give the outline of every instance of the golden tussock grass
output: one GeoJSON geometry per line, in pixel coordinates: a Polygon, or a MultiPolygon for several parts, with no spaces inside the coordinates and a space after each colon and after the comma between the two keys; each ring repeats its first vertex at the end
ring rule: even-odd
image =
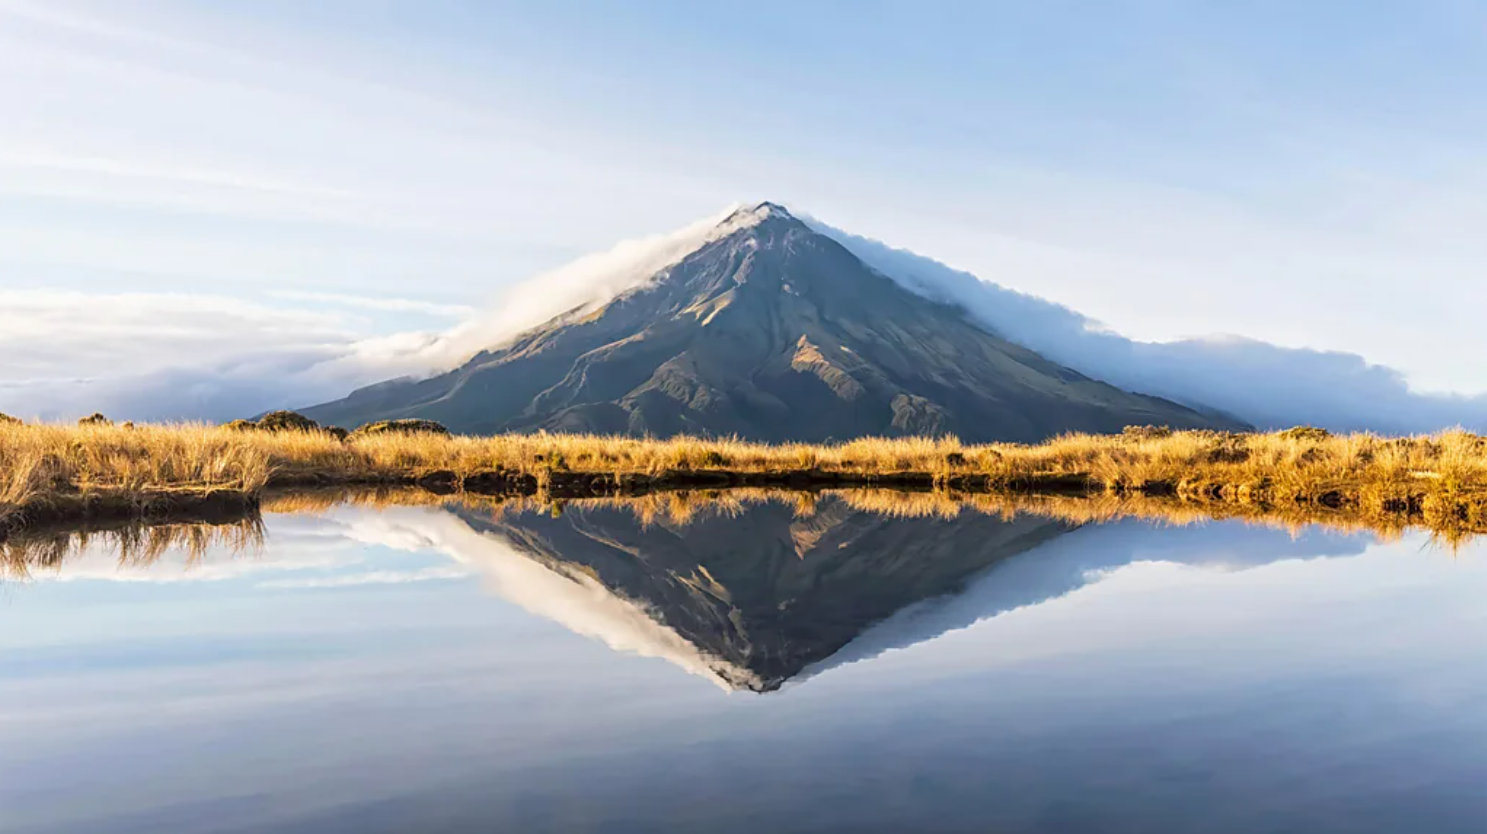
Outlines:
{"type": "Polygon", "coordinates": [[[68,426],[0,423],[0,505],[17,505],[59,493],[115,490],[232,488],[250,490],[262,487],[267,482],[269,459],[262,450],[246,444],[229,432],[201,426],[148,426],[130,429],[106,425],[68,426]]]}
{"type": "Polygon", "coordinates": [[[0,471],[6,475],[0,501],[14,502],[29,490],[70,483],[78,487],[261,486],[272,478],[301,475],[346,479],[445,471],[463,475],[500,469],[530,474],[558,471],[659,474],[670,471],[720,470],[742,472],[810,470],[884,475],[905,472],[982,474],[1004,479],[1075,472],[1110,485],[1209,477],[1229,483],[1271,481],[1306,485],[1324,479],[1403,481],[1423,473],[1459,487],[1487,483],[1487,440],[1460,430],[1409,438],[1384,438],[1369,434],[1296,436],[1290,433],[1244,434],[1134,430],[1122,435],[1065,435],[1037,445],[965,444],[954,438],[867,438],[826,445],[753,443],[739,440],[684,437],[661,439],[536,433],[479,437],[389,433],[341,439],[322,431],[237,431],[201,424],[119,426],[0,423],[0,471]]]}
{"type": "Polygon", "coordinates": [[[1135,428],[1114,436],[1067,435],[1037,445],[965,444],[953,438],[870,438],[829,445],[765,444],[684,437],[663,440],[544,434],[475,437],[390,433],[344,439],[323,431],[244,431],[204,425],[44,425],[0,422],[0,517],[68,495],[232,491],[256,494],[270,485],[407,483],[442,474],[455,491],[470,477],[491,473],[528,478],[540,492],[545,485],[592,474],[649,478],[661,485],[691,473],[826,473],[886,482],[918,475],[949,490],[1016,493],[1071,486],[1114,494],[1173,494],[1207,518],[1217,513],[1216,507],[1262,507],[1271,516],[1303,503],[1365,516],[1421,515],[1435,527],[1487,528],[1487,439],[1459,430],[1408,438],[1385,438],[1369,434],[1333,435],[1307,428],[1259,435],[1135,428]]]}

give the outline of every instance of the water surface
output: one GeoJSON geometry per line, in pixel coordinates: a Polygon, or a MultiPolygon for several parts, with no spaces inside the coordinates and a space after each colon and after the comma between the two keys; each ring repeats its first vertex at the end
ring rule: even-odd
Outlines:
{"type": "Polygon", "coordinates": [[[195,555],[178,546],[121,560],[115,545],[97,539],[0,592],[0,832],[799,831],[1484,831],[1487,822],[1487,554],[1476,544],[1451,553],[1414,534],[1389,542],[1310,530],[1296,534],[1227,522],[1172,528],[1131,521],[1079,528],[1037,516],[892,519],[828,498],[806,515],[782,502],[744,505],[681,522],[607,507],[527,514],[454,507],[335,508],[316,515],[268,515],[261,548],[250,535],[195,555]]]}

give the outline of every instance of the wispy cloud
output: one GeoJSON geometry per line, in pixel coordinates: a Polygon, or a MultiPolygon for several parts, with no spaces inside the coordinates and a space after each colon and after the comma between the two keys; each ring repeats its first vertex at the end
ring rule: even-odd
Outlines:
{"type": "Polygon", "coordinates": [[[645,216],[683,219],[724,201],[696,202],[695,186],[641,160],[656,155],[594,136],[559,128],[421,83],[417,73],[377,73],[366,61],[245,27],[192,26],[187,16],[70,3],[0,5],[0,77],[46,79],[46,85],[0,84],[0,107],[8,114],[0,151],[0,271],[8,284],[95,289],[124,280],[223,293],[229,287],[393,297],[436,283],[443,297],[490,298],[494,289],[559,265],[577,253],[646,230],[645,216]],[[670,204],[678,190],[692,191],[695,210],[670,204]],[[571,229],[590,228],[577,240],[571,229]]]}
{"type": "Polygon", "coordinates": [[[294,301],[322,302],[342,306],[357,307],[381,311],[417,313],[432,316],[456,318],[473,316],[477,314],[476,308],[466,305],[442,304],[416,299],[381,297],[319,292],[293,291],[276,291],[270,293],[271,297],[294,301]]]}
{"type": "Polygon", "coordinates": [[[125,160],[101,156],[65,155],[0,144],[0,168],[20,170],[27,169],[101,175],[128,179],[155,180],[173,183],[276,193],[300,197],[347,199],[358,196],[346,190],[282,181],[246,173],[143,161],[137,158],[125,160]]]}
{"type": "Polygon", "coordinates": [[[342,588],[375,585],[398,585],[424,582],[468,579],[473,575],[472,571],[458,567],[431,567],[422,569],[401,571],[385,570],[327,576],[266,580],[256,583],[255,587],[263,589],[287,589],[302,590],[342,588]]]}

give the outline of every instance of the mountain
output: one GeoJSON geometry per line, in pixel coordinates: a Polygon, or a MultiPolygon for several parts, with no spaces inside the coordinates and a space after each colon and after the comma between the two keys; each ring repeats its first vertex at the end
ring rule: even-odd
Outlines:
{"type": "Polygon", "coordinates": [[[454,371],[420,381],[394,381],[363,388],[343,399],[304,410],[319,422],[352,427],[376,420],[417,417],[439,421],[460,433],[546,430],[664,436],[685,433],[769,440],[825,441],[867,435],[956,434],[969,441],[1035,441],[1066,431],[1114,432],[1129,424],[1240,428],[1236,421],[1112,387],[1045,359],[976,325],[959,309],[915,294],[869,267],[838,243],[814,231],[777,204],[764,203],[727,217],[700,246],[638,287],[593,310],[578,308],[479,354],[454,371]]]}

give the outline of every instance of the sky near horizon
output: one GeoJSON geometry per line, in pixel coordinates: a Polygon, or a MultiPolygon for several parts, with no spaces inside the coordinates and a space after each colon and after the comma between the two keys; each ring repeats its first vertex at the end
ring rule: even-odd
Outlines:
{"type": "Polygon", "coordinates": [[[745,4],[339,0],[0,2],[0,352],[0,395],[20,413],[58,385],[117,372],[224,360],[255,344],[271,355],[411,331],[438,331],[495,304],[516,284],[625,239],[670,231],[741,201],[770,199],[856,234],[913,250],[1007,287],[1063,304],[1145,342],[1234,333],[1284,346],[1344,351],[1399,370],[1420,391],[1487,392],[1478,358],[1487,348],[1477,313],[1487,305],[1487,115],[1481,81],[1487,77],[1487,8],[1469,3],[992,3],[752,2],[745,4]]]}

